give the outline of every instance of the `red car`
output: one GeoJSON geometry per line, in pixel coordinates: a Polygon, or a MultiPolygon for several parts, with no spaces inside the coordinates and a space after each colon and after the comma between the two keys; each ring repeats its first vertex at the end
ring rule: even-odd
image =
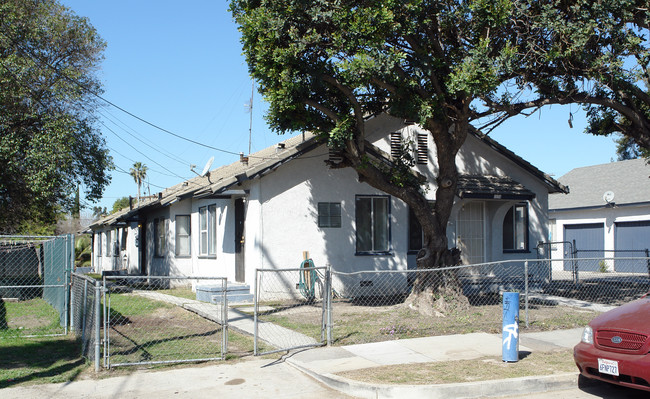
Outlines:
{"type": "Polygon", "coordinates": [[[581,374],[588,378],[596,379],[628,387],[650,391],[650,299],[647,295],[642,298],[634,301],[602,314],[593,319],[585,329],[580,343],[574,347],[574,359],[581,374]]]}

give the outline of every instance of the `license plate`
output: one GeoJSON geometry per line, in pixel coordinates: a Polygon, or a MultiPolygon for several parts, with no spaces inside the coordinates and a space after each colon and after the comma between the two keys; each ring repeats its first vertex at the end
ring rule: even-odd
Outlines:
{"type": "Polygon", "coordinates": [[[618,362],[613,360],[603,359],[598,358],[598,362],[599,372],[602,373],[610,375],[619,376],[618,362]]]}

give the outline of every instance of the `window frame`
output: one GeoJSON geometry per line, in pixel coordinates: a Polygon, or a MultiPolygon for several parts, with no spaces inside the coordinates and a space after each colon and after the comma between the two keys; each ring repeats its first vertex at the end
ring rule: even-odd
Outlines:
{"type": "Polygon", "coordinates": [[[110,257],[113,255],[112,236],[112,230],[109,230],[105,231],[105,246],[106,244],[104,256],[106,257],[110,257]]]}
{"type": "Polygon", "coordinates": [[[508,208],[504,217],[502,228],[502,245],[503,253],[530,253],[529,242],[529,232],[530,228],[529,223],[529,218],[528,203],[524,202],[515,204],[508,208]],[[518,224],[516,208],[522,208],[524,212],[521,222],[524,237],[523,238],[524,248],[517,248],[517,242],[518,232],[517,228],[518,224]],[[512,242],[512,248],[506,248],[506,223],[510,214],[512,226],[511,230],[512,234],[511,240],[512,242]]]}
{"type": "Polygon", "coordinates": [[[317,223],[319,228],[342,228],[342,211],[341,202],[318,202],[317,207],[318,214],[317,217],[317,223]],[[321,211],[322,207],[327,207],[327,215],[323,215],[321,211]],[[334,209],[338,208],[338,215],[333,215],[332,212],[333,207],[334,209]],[[338,217],[338,224],[337,222],[338,217]]]}
{"type": "Polygon", "coordinates": [[[391,197],[387,195],[355,195],[355,255],[360,256],[368,255],[372,256],[383,255],[392,255],[391,208],[391,197]],[[371,228],[370,235],[372,243],[372,250],[359,249],[360,241],[360,218],[359,201],[362,200],[370,200],[370,211],[369,220],[371,224],[371,228]],[[378,249],[377,248],[375,229],[375,201],[379,200],[385,201],[386,216],[385,225],[386,248],[378,249]]]}
{"type": "Polygon", "coordinates": [[[216,253],[217,241],[216,204],[212,204],[200,207],[198,211],[199,217],[199,257],[216,258],[216,253]],[[206,239],[205,244],[203,238],[205,234],[206,239]],[[203,225],[205,219],[205,228],[203,225]]]}
{"type": "Polygon", "coordinates": [[[162,258],[165,256],[165,252],[167,248],[167,240],[168,220],[165,218],[155,218],[154,221],[154,257],[158,258],[162,258]]]}
{"type": "MultiPolygon", "coordinates": [[[[422,227],[416,217],[411,207],[407,207],[408,209],[408,220],[407,243],[407,254],[417,254],[422,248],[424,240],[423,234],[422,227]],[[420,248],[415,248],[411,246],[412,242],[412,236],[417,234],[417,231],[412,231],[417,228],[419,231],[420,248]]],[[[436,200],[428,200],[429,207],[433,210],[435,206],[436,200]]]]}
{"type": "Polygon", "coordinates": [[[191,257],[191,246],[191,215],[175,215],[175,257],[191,257]],[[181,224],[179,220],[186,220],[186,226],[187,234],[181,234],[180,231],[181,224]],[[181,253],[180,248],[181,248],[180,241],[183,237],[185,239],[187,248],[186,252],[181,253]]]}

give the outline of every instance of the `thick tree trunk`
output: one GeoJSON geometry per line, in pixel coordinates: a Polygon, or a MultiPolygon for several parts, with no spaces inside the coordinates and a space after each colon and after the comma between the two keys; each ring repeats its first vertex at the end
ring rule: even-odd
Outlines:
{"type": "Polygon", "coordinates": [[[467,127],[456,125],[453,130],[455,134],[449,132],[447,127],[432,123],[428,127],[432,134],[437,148],[437,158],[439,171],[437,179],[436,200],[434,211],[415,205],[417,209],[410,204],[422,226],[424,238],[423,247],[419,252],[417,258],[417,269],[426,271],[418,271],[415,280],[412,291],[405,303],[410,307],[426,315],[444,316],[452,312],[466,310],[469,306],[469,302],[463,293],[462,287],[456,270],[433,270],[461,264],[460,251],[456,248],[449,248],[446,229],[451,213],[457,189],[458,172],[455,161],[456,155],[466,136],[467,127]]]}

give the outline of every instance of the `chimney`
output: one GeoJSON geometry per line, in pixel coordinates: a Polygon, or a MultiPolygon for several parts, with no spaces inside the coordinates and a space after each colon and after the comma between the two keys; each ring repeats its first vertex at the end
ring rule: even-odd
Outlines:
{"type": "Polygon", "coordinates": [[[240,152],[240,160],[241,164],[245,165],[246,167],[248,164],[249,158],[247,156],[245,157],[243,152],[240,152]]]}

